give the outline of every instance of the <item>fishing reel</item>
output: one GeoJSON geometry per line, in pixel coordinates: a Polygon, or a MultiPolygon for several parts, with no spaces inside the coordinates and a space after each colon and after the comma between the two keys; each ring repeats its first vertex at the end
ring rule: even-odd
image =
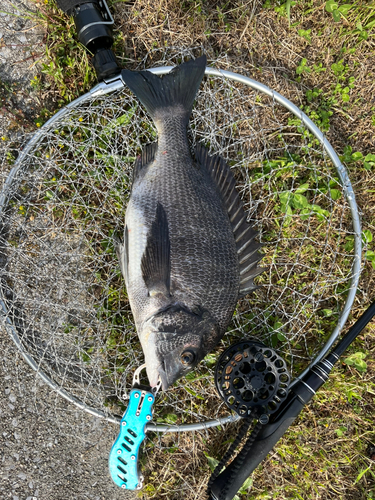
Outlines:
{"type": "Polygon", "coordinates": [[[284,360],[272,349],[257,341],[251,341],[245,340],[231,346],[219,357],[215,373],[215,383],[219,394],[229,408],[234,411],[241,417],[245,418],[256,412],[262,423],[267,423],[270,414],[275,413],[287,396],[288,388],[291,378],[284,360]]]}

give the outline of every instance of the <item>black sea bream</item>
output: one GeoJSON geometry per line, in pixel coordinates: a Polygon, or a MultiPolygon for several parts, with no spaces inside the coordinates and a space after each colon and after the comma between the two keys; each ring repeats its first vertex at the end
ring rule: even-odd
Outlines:
{"type": "Polygon", "coordinates": [[[260,260],[259,245],[254,239],[256,233],[247,222],[243,206],[235,187],[234,177],[224,160],[218,156],[209,156],[204,146],[198,146],[193,159],[190,150],[187,134],[187,127],[194,100],[205,72],[206,56],[181,64],[162,78],[147,71],[135,72],[124,70],[121,77],[145,107],[155,123],[158,133],[158,141],[145,147],[135,164],[133,184],[125,220],[124,242],[117,249],[138,334],[143,348],[149,381],[153,388],[161,378],[163,390],[196,366],[203,357],[215,347],[223,335],[232,317],[238,298],[255,288],[253,280],[262,270],[256,264],[260,260]]]}

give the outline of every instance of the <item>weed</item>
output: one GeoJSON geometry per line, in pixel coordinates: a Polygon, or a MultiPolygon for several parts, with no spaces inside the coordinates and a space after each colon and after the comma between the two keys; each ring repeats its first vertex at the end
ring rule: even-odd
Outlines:
{"type": "Polygon", "coordinates": [[[288,21],[290,25],[291,8],[297,4],[297,1],[287,0],[277,0],[274,5],[273,5],[271,0],[266,0],[266,1],[263,5],[264,8],[273,8],[275,12],[282,16],[288,17],[288,21]]]}
{"type": "Polygon", "coordinates": [[[340,160],[346,164],[350,167],[355,165],[357,166],[359,165],[365,169],[365,170],[370,171],[375,168],[375,154],[369,153],[365,156],[360,152],[353,152],[353,148],[349,145],[344,147],[343,155],[340,156],[340,160]]]}
{"type": "Polygon", "coordinates": [[[367,250],[365,254],[365,258],[370,262],[371,262],[373,268],[375,269],[375,252],[371,250],[367,250]]]}
{"type": "Polygon", "coordinates": [[[321,89],[314,89],[306,91],[306,99],[309,104],[302,107],[304,111],[323,132],[327,132],[330,127],[330,119],[333,114],[333,106],[337,104],[337,100],[333,97],[327,98],[323,93],[321,89]]]}
{"type": "Polygon", "coordinates": [[[340,21],[341,17],[345,19],[348,13],[352,8],[353,7],[351,4],[347,4],[339,5],[339,3],[335,0],[328,0],[325,5],[325,10],[330,13],[332,13],[333,18],[335,22],[336,22],[340,21]]]}
{"type": "Polygon", "coordinates": [[[309,73],[311,72],[311,68],[308,66],[307,65],[307,59],[305,58],[303,58],[299,64],[296,69],[296,74],[299,75],[303,74],[304,73],[309,73]]]}
{"type": "Polygon", "coordinates": [[[348,65],[344,64],[343,59],[331,65],[331,68],[333,72],[336,76],[338,80],[339,81],[345,79],[346,74],[348,73],[349,69],[348,65]]]}
{"type": "Polygon", "coordinates": [[[343,359],[343,361],[346,365],[353,366],[360,372],[366,372],[367,370],[367,365],[365,361],[363,360],[366,358],[366,354],[362,352],[356,352],[347,357],[343,359]]]}
{"type": "Polygon", "coordinates": [[[314,72],[317,74],[324,72],[328,69],[322,66],[324,65],[321,63],[318,64],[314,64],[313,67],[314,72]]]}
{"type": "Polygon", "coordinates": [[[311,35],[311,29],[306,30],[302,29],[300,29],[299,31],[298,29],[298,34],[304,38],[310,43],[311,43],[311,38],[310,33],[311,35]]]}

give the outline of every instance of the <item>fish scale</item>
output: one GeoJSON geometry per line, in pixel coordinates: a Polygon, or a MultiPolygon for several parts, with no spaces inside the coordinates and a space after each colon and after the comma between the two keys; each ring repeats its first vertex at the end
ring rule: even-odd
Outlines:
{"type": "MultiPolygon", "coordinates": [[[[187,299],[193,304],[198,300],[213,313],[220,325],[224,327],[232,313],[227,310],[228,296],[230,301],[229,308],[234,308],[238,295],[238,261],[232,228],[216,188],[208,174],[195,166],[191,158],[185,162],[182,170],[180,160],[171,154],[160,153],[160,147],[158,153],[145,176],[139,182],[134,183],[127,211],[127,220],[131,217],[133,204],[142,211],[149,228],[154,218],[158,201],[162,203],[166,212],[170,231],[171,253],[171,291],[179,299],[185,298],[187,289],[192,293],[187,299]],[[223,295],[222,303],[218,298],[219,289],[223,295]],[[153,174],[157,168],[157,175],[153,174]],[[211,284],[207,289],[207,282],[211,284]]],[[[189,148],[187,140],[178,144],[188,152],[189,148]]],[[[138,286],[142,291],[144,286],[139,272],[138,286]]],[[[128,290],[130,301],[133,302],[133,289],[128,290]]],[[[134,290],[137,296],[143,297],[140,290],[134,290]]],[[[140,317],[137,324],[144,319],[140,317]]],[[[138,264],[140,272],[140,260],[138,264]]]]}
{"type": "Polygon", "coordinates": [[[176,380],[190,371],[211,350],[215,347],[227,328],[239,297],[254,288],[253,278],[262,270],[256,266],[260,258],[254,232],[246,221],[246,216],[236,188],[233,175],[223,159],[218,156],[210,157],[203,146],[197,146],[194,159],[191,155],[187,134],[187,127],[194,100],[204,73],[206,61],[204,57],[184,63],[162,78],[147,72],[122,71],[122,79],[137,96],[150,114],[158,130],[158,142],[145,148],[134,166],[134,179],[125,219],[124,244],[117,247],[121,268],[126,281],[128,296],[145,357],[148,377],[152,387],[161,379],[164,390],[176,380]]]}
{"type": "MultiPolygon", "coordinates": [[[[227,215],[223,210],[221,201],[217,195],[210,179],[202,182],[201,172],[196,172],[196,167],[184,165],[183,175],[178,173],[178,164],[164,157],[154,159],[158,162],[159,180],[154,179],[149,187],[149,200],[145,206],[144,189],[149,186],[142,185],[139,194],[136,184],[133,189],[134,203],[143,203],[145,219],[153,220],[158,201],[171,200],[170,204],[164,203],[170,230],[171,252],[171,293],[176,288],[176,299],[182,293],[185,297],[187,289],[193,293],[191,301],[199,300],[210,309],[217,300],[218,289],[226,287],[224,302],[228,300],[228,294],[232,296],[232,306],[236,303],[238,292],[238,262],[233,234],[227,215]],[[206,288],[210,281],[210,289],[206,288]],[[206,210],[209,203],[210,211],[206,210]]],[[[222,323],[226,323],[228,314],[219,303],[213,312],[218,321],[222,323]]],[[[147,176],[141,182],[147,184],[147,176]]]]}

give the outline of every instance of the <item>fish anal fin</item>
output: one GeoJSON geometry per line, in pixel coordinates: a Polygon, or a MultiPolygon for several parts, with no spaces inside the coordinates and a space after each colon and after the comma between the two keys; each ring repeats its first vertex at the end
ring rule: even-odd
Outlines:
{"type": "Polygon", "coordinates": [[[158,146],[157,141],[146,145],[143,149],[141,155],[137,157],[133,169],[133,183],[137,178],[144,167],[149,164],[153,161],[155,157],[157,152],[158,146]]]}
{"type": "Polygon", "coordinates": [[[261,246],[255,239],[258,234],[247,220],[246,213],[241,199],[235,185],[236,184],[234,176],[231,170],[223,158],[218,155],[210,156],[207,149],[202,144],[197,144],[196,151],[196,160],[199,167],[207,170],[215,183],[221,195],[224,204],[228,212],[228,216],[233,230],[238,256],[240,276],[239,291],[239,298],[244,296],[251,291],[258,287],[252,282],[254,278],[263,272],[263,268],[256,266],[263,256],[258,252],[261,246]]]}
{"type": "Polygon", "coordinates": [[[170,243],[168,223],[166,214],[162,204],[158,201],[155,217],[148,234],[146,246],[141,261],[141,265],[142,277],[151,297],[160,294],[170,296],[170,243]]]}

